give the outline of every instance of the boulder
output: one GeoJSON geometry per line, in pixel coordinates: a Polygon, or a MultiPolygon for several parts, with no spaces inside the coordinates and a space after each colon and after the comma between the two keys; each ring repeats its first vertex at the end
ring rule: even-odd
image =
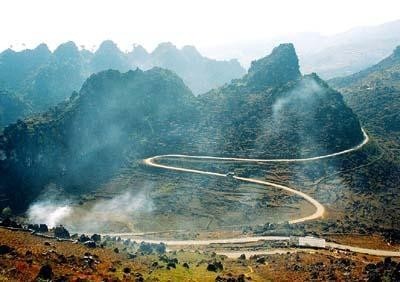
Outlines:
{"type": "Polygon", "coordinates": [[[207,270],[210,271],[215,271],[213,272],[221,271],[223,270],[223,266],[221,262],[217,262],[217,261],[213,263],[209,263],[207,267],[207,270]]]}
{"type": "Polygon", "coordinates": [[[131,273],[131,269],[129,267],[125,267],[123,270],[123,272],[127,274],[131,273]]]}
{"type": "Polygon", "coordinates": [[[49,264],[45,264],[47,265],[42,266],[37,276],[37,280],[51,280],[53,276],[52,268],[49,264]]]}
{"type": "Polygon", "coordinates": [[[96,248],[96,243],[94,241],[90,240],[85,242],[82,244],[89,248],[96,248]]]}
{"type": "Polygon", "coordinates": [[[65,227],[61,225],[59,226],[54,228],[54,236],[58,238],[67,239],[69,239],[70,238],[70,234],[67,229],[63,228],[65,227]]]}
{"type": "Polygon", "coordinates": [[[6,254],[11,252],[13,249],[7,245],[0,245],[0,255],[6,254]]]}
{"type": "Polygon", "coordinates": [[[82,243],[86,242],[91,240],[91,238],[90,238],[84,234],[83,234],[79,236],[78,241],[82,243]]]}
{"type": "Polygon", "coordinates": [[[91,237],[91,241],[92,240],[95,242],[100,242],[101,240],[101,235],[97,234],[93,234],[91,237]]]}
{"type": "Polygon", "coordinates": [[[50,230],[48,230],[48,226],[45,224],[40,224],[38,228],[38,231],[42,233],[46,233],[50,230]]]}

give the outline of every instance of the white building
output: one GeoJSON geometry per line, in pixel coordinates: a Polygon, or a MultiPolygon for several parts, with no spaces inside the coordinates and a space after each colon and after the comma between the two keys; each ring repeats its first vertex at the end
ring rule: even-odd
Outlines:
{"type": "Polygon", "coordinates": [[[325,248],[326,246],[326,240],[324,239],[308,236],[306,237],[299,237],[298,240],[298,246],[303,247],[308,247],[321,248],[325,248]]]}

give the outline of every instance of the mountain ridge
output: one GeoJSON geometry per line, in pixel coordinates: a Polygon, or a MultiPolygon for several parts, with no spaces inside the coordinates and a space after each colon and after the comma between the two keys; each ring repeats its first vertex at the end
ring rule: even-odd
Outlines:
{"type": "Polygon", "coordinates": [[[346,77],[329,80],[330,85],[342,92],[347,102],[359,116],[363,123],[375,133],[382,140],[390,141],[387,146],[396,148],[400,147],[400,117],[398,110],[400,103],[400,45],[394,49],[392,54],[375,65],[357,73],[346,77]]]}
{"type": "Polygon", "coordinates": [[[0,152],[3,157],[0,161],[0,188],[8,195],[14,208],[22,209],[38,195],[47,186],[53,183],[70,193],[81,193],[95,189],[103,181],[107,180],[127,163],[153,155],[175,153],[223,156],[274,158],[306,157],[335,152],[354,146],[363,140],[363,136],[357,118],[344,103],[340,94],[333,90],[316,75],[298,76],[298,62],[292,45],[279,45],[272,54],[254,63],[251,79],[246,76],[217,89],[196,97],[174,72],[159,68],[143,71],[139,69],[122,73],[116,70],[103,71],[93,75],[84,83],[79,93],[75,92],[69,99],[47,112],[18,122],[5,128],[0,138],[0,152]],[[262,74],[266,72],[273,77],[282,75],[281,62],[288,62],[293,74],[280,79],[267,80],[262,74]]]}

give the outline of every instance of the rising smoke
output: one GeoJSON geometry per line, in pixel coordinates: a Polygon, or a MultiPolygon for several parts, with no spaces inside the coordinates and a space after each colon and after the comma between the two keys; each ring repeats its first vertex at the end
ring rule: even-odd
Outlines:
{"type": "Polygon", "coordinates": [[[64,221],[66,217],[68,217],[72,212],[72,207],[67,205],[58,205],[47,201],[45,202],[39,202],[32,205],[30,207],[28,210],[28,217],[30,222],[41,223],[45,223],[50,229],[58,225],[64,221]]]}
{"type": "Polygon", "coordinates": [[[35,223],[45,223],[50,227],[54,227],[61,224],[66,226],[74,232],[86,233],[91,232],[101,232],[107,230],[110,225],[118,223],[129,227],[130,231],[133,229],[132,218],[137,212],[151,212],[153,209],[153,203],[143,191],[135,194],[130,192],[126,192],[110,199],[104,199],[96,201],[93,205],[82,207],[76,204],[71,203],[69,204],[46,200],[37,202],[31,205],[27,213],[30,222],[35,223]]]}
{"type": "Polygon", "coordinates": [[[291,158],[298,157],[307,157],[321,154],[325,151],[324,144],[315,141],[320,132],[313,129],[318,129],[318,121],[317,114],[323,104],[326,103],[327,93],[326,89],[320,85],[313,77],[306,76],[294,87],[286,92],[280,93],[273,103],[270,111],[267,111],[262,123],[260,125],[260,129],[255,144],[259,151],[265,151],[265,154],[275,157],[291,158]],[[277,152],[269,152],[265,145],[271,143],[281,144],[281,149],[277,152]],[[295,148],[290,144],[296,144],[295,148]]]}

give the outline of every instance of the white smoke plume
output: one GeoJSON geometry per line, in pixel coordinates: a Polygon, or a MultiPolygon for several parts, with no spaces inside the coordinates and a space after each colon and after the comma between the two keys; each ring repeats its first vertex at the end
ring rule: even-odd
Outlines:
{"type": "Polygon", "coordinates": [[[76,232],[99,232],[105,229],[105,225],[112,223],[129,224],[136,212],[151,212],[154,206],[152,200],[148,198],[144,192],[138,192],[136,195],[130,192],[126,192],[111,199],[104,199],[98,200],[92,205],[83,207],[65,202],[61,203],[54,200],[47,200],[39,201],[31,205],[27,212],[28,218],[30,223],[42,223],[46,224],[51,228],[61,224],[66,226],[76,232]]]}
{"type": "Polygon", "coordinates": [[[53,203],[45,201],[47,202],[39,202],[34,204],[30,206],[27,213],[28,213],[29,222],[36,223],[42,223],[46,224],[49,228],[53,228],[62,222],[67,217],[72,213],[72,208],[67,205],[56,205],[53,203]]]}

